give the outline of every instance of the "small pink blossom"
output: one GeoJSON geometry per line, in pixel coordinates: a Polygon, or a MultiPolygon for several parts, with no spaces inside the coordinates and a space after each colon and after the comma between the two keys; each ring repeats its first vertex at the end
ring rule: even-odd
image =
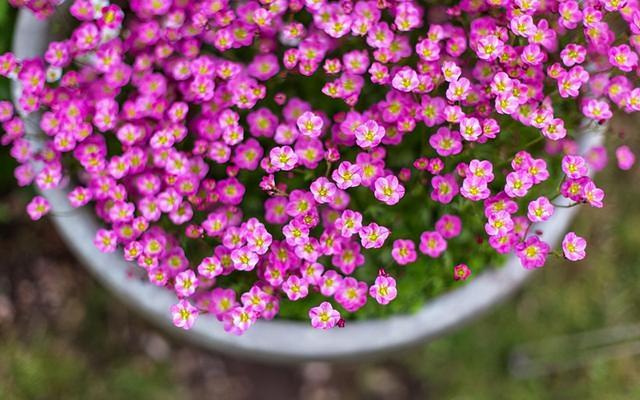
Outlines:
{"type": "Polygon", "coordinates": [[[383,246],[390,233],[389,229],[383,226],[381,226],[375,223],[371,223],[371,224],[364,226],[360,229],[358,233],[360,237],[361,241],[363,247],[367,249],[374,248],[379,248],[383,246]]]}
{"type": "Polygon", "coordinates": [[[536,236],[531,236],[516,246],[516,254],[520,260],[521,263],[524,268],[529,269],[540,268],[545,264],[547,256],[550,250],[550,246],[545,242],[541,240],[536,236]]]}
{"type": "Polygon", "coordinates": [[[356,141],[357,145],[364,149],[370,149],[375,147],[379,145],[385,135],[385,128],[379,125],[374,120],[369,120],[362,124],[356,128],[355,133],[356,141]]]}
{"type": "Polygon", "coordinates": [[[335,327],[340,319],[340,313],[332,307],[330,303],[325,301],[318,306],[314,307],[309,310],[309,317],[311,320],[311,324],[313,328],[326,330],[335,327]]]}
{"type": "Polygon", "coordinates": [[[628,170],[632,168],[635,163],[635,155],[628,146],[624,145],[618,147],[615,152],[617,161],[618,163],[618,167],[623,170],[628,170]]]}
{"type": "Polygon", "coordinates": [[[297,119],[296,123],[299,130],[301,134],[313,138],[318,137],[322,134],[323,122],[322,118],[310,111],[306,111],[297,119]]]}
{"type": "Polygon", "coordinates": [[[397,293],[396,282],[394,278],[386,276],[379,275],[376,279],[374,284],[369,288],[369,292],[370,296],[376,300],[380,304],[385,305],[389,303],[397,297],[397,293]]]}
{"type": "Polygon", "coordinates": [[[170,311],[172,316],[173,324],[177,327],[187,330],[191,329],[193,325],[198,317],[199,313],[198,309],[193,306],[186,300],[181,300],[176,304],[171,306],[170,311]]]}
{"type": "Polygon", "coordinates": [[[378,177],[374,183],[375,193],[375,198],[381,201],[388,205],[396,205],[405,194],[405,189],[399,182],[398,178],[392,174],[384,177],[378,177]]]}
{"type": "Polygon", "coordinates": [[[32,220],[38,220],[48,213],[51,207],[48,201],[44,197],[40,196],[35,196],[29,203],[27,206],[27,212],[32,220]]]}
{"type": "Polygon", "coordinates": [[[563,252],[566,258],[572,261],[576,261],[581,260],[585,258],[586,254],[585,250],[587,243],[585,239],[577,235],[573,232],[568,232],[565,236],[562,242],[562,246],[563,252]]]}
{"type": "Polygon", "coordinates": [[[550,201],[546,197],[542,196],[533,201],[530,202],[528,206],[528,212],[527,216],[531,222],[542,222],[548,220],[552,216],[554,212],[554,208],[550,201]]]}
{"type": "Polygon", "coordinates": [[[459,264],[454,267],[454,280],[458,281],[459,280],[465,281],[471,274],[471,269],[465,264],[459,264]]]}
{"type": "Polygon", "coordinates": [[[391,253],[394,260],[400,265],[407,265],[412,263],[416,261],[417,257],[417,253],[415,247],[415,243],[411,240],[398,239],[394,241],[392,251],[391,253]]]}
{"type": "Polygon", "coordinates": [[[447,243],[440,233],[436,232],[425,231],[421,234],[420,239],[420,243],[419,248],[422,253],[427,255],[433,258],[438,258],[447,248],[447,243]]]}

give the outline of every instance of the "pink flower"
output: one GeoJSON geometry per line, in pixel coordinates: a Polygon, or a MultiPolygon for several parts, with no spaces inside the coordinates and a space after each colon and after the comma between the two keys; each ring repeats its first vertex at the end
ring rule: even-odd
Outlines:
{"type": "Polygon", "coordinates": [[[562,170],[569,178],[574,179],[580,178],[588,174],[588,165],[585,159],[580,156],[576,156],[568,155],[563,157],[562,164],[562,170]]]}
{"type": "Polygon", "coordinates": [[[380,275],[376,279],[374,284],[369,288],[369,292],[370,296],[376,300],[380,304],[385,305],[389,303],[397,297],[397,293],[396,282],[394,278],[380,275]]]}
{"type": "Polygon", "coordinates": [[[485,199],[489,197],[491,193],[487,186],[487,180],[474,175],[472,175],[464,179],[462,186],[460,190],[461,195],[468,199],[473,201],[477,201],[485,199]]]}
{"type": "Polygon", "coordinates": [[[375,147],[379,145],[385,135],[385,128],[379,125],[373,120],[369,120],[360,125],[356,128],[355,133],[356,141],[357,145],[364,149],[370,149],[375,147]]]}
{"type": "Polygon", "coordinates": [[[619,46],[611,47],[608,54],[609,60],[610,63],[615,66],[622,71],[629,72],[633,70],[637,66],[638,62],[638,57],[636,53],[626,44],[623,44],[619,46]]]}
{"type": "Polygon", "coordinates": [[[433,177],[431,184],[433,188],[431,195],[432,199],[441,203],[446,204],[450,203],[453,199],[453,197],[457,194],[459,189],[457,184],[453,175],[448,174],[443,176],[438,175],[433,177]]]}
{"type": "Polygon", "coordinates": [[[445,214],[435,223],[436,231],[438,232],[446,239],[450,239],[456,237],[461,233],[462,227],[461,219],[457,216],[453,215],[445,214]]]}
{"type": "Polygon", "coordinates": [[[390,233],[389,229],[383,226],[381,226],[375,223],[371,223],[371,224],[364,226],[360,229],[358,233],[360,237],[362,246],[367,249],[374,248],[379,248],[383,246],[390,233]]]}
{"type": "Polygon", "coordinates": [[[436,232],[426,231],[421,234],[420,239],[420,243],[419,248],[422,253],[427,255],[433,258],[438,258],[447,248],[447,243],[440,233],[436,232]]]}
{"type": "Polygon", "coordinates": [[[314,307],[309,310],[309,317],[311,320],[311,324],[313,328],[320,329],[329,329],[335,327],[340,319],[340,313],[332,307],[330,303],[325,301],[318,306],[314,307]]]}
{"type": "Polygon", "coordinates": [[[310,137],[314,138],[318,137],[322,134],[323,122],[322,118],[310,111],[306,111],[297,119],[296,123],[299,130],[301,134],[310,137]]]}
{"type": "Polygon", "coordinates": [[[324,204],[332,202],[336,194],[337,189],[335,184],[331,182],[325,177],[320,177],[310,184],[310,189],[316,202],[320,204],[324,204]]]}
{"type": "Polygon", "coordinates": [[[396,205],[405,194],[405,189],[399,182],[396,176],[392,175],[377,178],[374,184],[375,191],[374,193],[376,198],[388,205],[396,205]]]}
{"type": "Polygon", "coordinates": [[[296,275],[291,275],[282,285],[282,289],[290,300],[294,301],[298,300],[307,296],[308,292],[308,284],[306,280],[296,275]]]}
{"type": "Polygon", "coordinates": [[[459,154],[462,150],[463,147],[460,135],[457,131],[452,131],[445,127],[440,127],[434,135],[430,136],[429,143],[436,151],[441,156],[446,156],[459,154]]]}
{"type": "Polygon", "coordinates": [[[335,300],[349,312],[355,312],[366,304],[367,300],[368,287],[365,282],[361,282],[352,277],[348,277],[343,280],[342,284],[335,295],[335,300]]]}
{"type": "Polygon", "coordinates": [[[44,197],[40,196],[36,196],[27,204],[27,212],[32,220],[38,220],[48,213],[51,207],[48,201],[44,197]]]}
{"type": "Polygon", "coordinates": [[[99,229],[96,234],[94,241],[94,243],[99,250],[104,253],[111,253],[115,251],[117,247],[118,241],[116,234],[111,230],[103,229],[99,229]]]}
{"type": "Polygon", "coordinates": [[[506,234],[510,232],[513,228],[514,224],[510,214],[505,211],[498,211],[488,215],[488,221],[485,225],[485,230],[488,235],[493,236],[501,236],[506,234]]]}
{"type": "Polygon", "coordinates": [[[628,146],[624,145],[620,146],[616,149],[616,156],[619,168],[623,170],[627,170],[631,169],[635,162],[635,155],[628,146]]]}
{"type": "Polygon", "coordinates": [[[454,267],[454,280],[458,281],[459,280],[466,280],[471,274],[471,269],[465,264],[459,264],[454,267]]]}
{"type": "Polygon", "coordinates": [[[271,150],[269,155],[271,164],[276,168],[280,170],[286,171],[290,171],[295,167],[298,162],[298,157],[297,155],[290,146],[284,146],[280,147],[275,147],[271,150]]]}
{"type": "Polygon", "coordinates": [[[472,175],[482,179],[487,182],[491,182],[494,180],[493,167],[490,161],[484,160],[477,160],[475,159],[470,161],[469,166],[469,171],[472,175]]]}
{"type": "Polygon", "coordinates": [[[576,261],[581,260],[585,258],[586,254],[585,250],[587,243],[585,239],[577,235],[573,232],[568,232],[565,236],[562,243],[563,252],[566,258],[572,261],[576,261]]]}
{"type": "Polygon", "coordinates": [[[358,233],[362,226],[362,214],[358,212],[347,209],[348,210],[343,211],[340,217],[335,220],[335,228],[339,231],[341,236],[346,238],[350,237],[354,234],[358,233]]]}
{"type": "Polygon", "coordinates": [[[530,174],[526,172],[520,171],[516,171],[508,174],[506,178],[506,184],[504,190],[506,194],[510,197],[523,197],[527,194],[529,190],[533,185],[533,180],[530,174]]]}
{"type": "Polygon", "coordinates": [[[199,282],[194,272],[189,270],[178,273],[177,276],[176,274],[174,288],[178,297],[189,297],[194,294],[198,286],[199,282]]]}
{"type": "Polygon", "coordinates": [[[342,161],[339,165],[337,169],[333,171],[332,175],[332,179],[336,182],[338,188],[344,190],[353,187],[359,186],[361,182],[361,170],[359,165],[351,163],[347,161],[342,161]]]}
{"type": "Polygon", "coordinates": [[[470,141],[477,141],[479,137],[480,137],[482,133],[482,129],[479,122],[477,118],[472,117],[467,119],[466,117],[461,119],[460,124],[460,134],[465,140],[470,141]]]}
{"type": "Polygon", "coordinates": [[[582,196],[592,207],[601,208],[604,206],[603,201],[605,195],[603,189],[597,188],[595,184],[591,181],[587,182],[582,188],[582,196]]]}
{"type": "Polygon", "coordinates": [[[411,240],[398,239],[394,241],[392,251],[391,253],[394,260],[400,265],[406,265],[415,262],[417,258],[417,255],[414,242],[411,240]]]}
{"type": "Polygon", "coordinates": [[[392,86],[396,89],[403,92],[411,92],[418,86],[419,82],[417,73],[411,68],[405,66],[400,69],[394,76],[392,80],[392,86]]]}
{"type": "Polygon", "coordinates": [[[541,240],[536,236],[531,236],[523,242],[516,245],[516,254],[520,260],[521,263],[524,268],[529,269],[539,268],[544,266],[548,254],[550,250],[550,246],[545,242],[541,240]]]}
{"type": "Polygon", "coordinates": [[[504,49],[504,43],[498,39],[495,35],[487,35],[478,41],[477,49],[476,53],[479,58],[483,60],[492,61],[501,56],[504,49]]]}
{"type": "Polygon", "coordinates": [[[259,260],[259,258],[257,254],[251,251],[246,248],[240,248],[232,251],[231,254],[231,258],[233,265],[236,270],[243,271],[250,271],[254,269],[259,260]]]}
{"type": "Polygon", "coordinates": [[[214,256],[210,257],[205,257],[202,261],[198,266],[198,274],[203,277],[208,279],[212,279],[222,274],[223,270],[222,264],[218,258],[214,256]]]}
{"type": "Polygon", "coordinates": [[[469,94],[470,88],[470,81],[466,78],[462,77],[462,78],[450,82],[448,88],[446,92],[446,96],[448,100],[452,101],[456,101],[465,100],[469,94]]]}
{"type": "Polygon", "coordinates": [[[546,197],[542,196],[529,203],[528,208],[528,212],[527,216],[531,222],[540,222],[548,220],[552,216],[554,212],[554,208],[550,201],[546,197]]]}
{"type": "Polygon", "coordinates": [[[170,310],[172,317],[173,324],[177,327],[187,330],[191,329],[197,318],[199,314],[198,309],[193,306],[188,301],[183,299],[176,304],[171,306],[170,310]]]}
{"type": "Polygon", "coordinates": [[[246,307],[236,306],[224,315],[223,319],[224,323],[224,330],[238,336],[243,334],[248,328],[254,324],[257,318],[255,313],[246,307]]]}

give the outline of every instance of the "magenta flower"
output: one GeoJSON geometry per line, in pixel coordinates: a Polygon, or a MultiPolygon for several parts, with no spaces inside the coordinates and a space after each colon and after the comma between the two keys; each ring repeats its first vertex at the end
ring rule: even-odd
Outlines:
{"type": "Polygon", "coordinates": [[[562,247],[564,255],[566,258],[572,261],[576,261],[581,260],[585,258],[586,254],[585,250],[587,243],[585,239],[577,235],[573,232],[568,232],[565,236],[562,242],[562,247]]]}
{"type": "Polygon", "coordinates": [[[335,300],[349,312],[355,312],[366,304],[367,300],[368,287],[366,283],[357,280],[351,277],[347,277],[342,282],[342,284],[335,294],[335,300]]]}
{"type": "Polygon", "coordinates": [[[340,233],[342,237],[348,238],[355,234],[359,232],[362,227],[362,214],[358,212],[347,209],[348,210],[343,211],[340,217],[335,220],[335,227],[340,233]]]}
{"type": "Polygon", "coordinates": [[[310,189],[316,202],[320,204],[324,204],[332,202],[336,194],[337,189],[335,184],[331,182],[325,177],[320,177],[310,184],[310,189]]]}
{"type": "Polygon", "coordinates": [[[397,293],[396,282],[394,278],[386,276],[379,275],[376,279],[374,284],[369,288],[369,292],[370,296],[376,300],[380,304],[385,305],[389,303],[397,297],[397,293]]]}
{"type": "Polygon", "coordinates": [[[363,124],[359,125],[355,130],[355,134],[356,140],[357,145],[364,149],[370,149],[375,147],[379,145],[385,135],[385,128],[379,125],[373,120],[368,120],[363,124]]]}
{"type": "Polygon", "coordinates": [[[199,313],[198,309],[193,306],[186,300],[181,300],[176,304],[171,306],[170,310],[172,317],[173,324],[177,327],[187,330],[191,329],[193,325],[198,317],[199,313]]]}
{"type": "Polygon", "coordinates": [[[311,320],[311,324],[313,328],[320,329],[329,329],[335,327],[340,319],[340,313],[332,307],[330,303],[325,301],[320,304],[319,306],[311,308],[309,311],[309,317],[311,320]]]}
{"type": "Polygon", "coordinates": [[[308,284],[306,280],[295,275],[291,275],[282,285],[282,289],[290,300],[294,301],[298,300],[307,296],[308,292],[308,284]]]}
{"type": "Polygon", "coordinates": [[[488,221],[485,225],[485,230],[488,235],[493,236],[501,236],[506,234],[510,232],[513,228],[514,224],[510,214],[505,211],[498,211],[492,213],[488,215],[488,221]]]}
{"type": "Polygon", "coordinates": [[[377,178],[374,183],[375,192],[374,193],[376,198],[388,205],[396,205],[405,194],[405,189],[399,182],[398,178],[393,175],[389,175],[389,176],[377,178]]]}
{"type": "Polygon", "coordinates": [[[379,248],[383,246],[390,233],[389,229],[383,226],[379,226],[379,225],[375,223],[371,223],[371,224],[364,226],[359,230],[358,234],[359,234],[362,246],[366,249],[375,248],[379,248]]]}
{"type": "Polygon", "coordinates": [[[569,178],[574,179],[580,178],[588,174],[588,166],[586,161],[583,157],[579,156],[574,156],[568,155],[563,158],[562,163],[562,170],[569,178]]]}
{"type": "Polygon", "coordinates": [[[533,201],[530,202],[528,206],[528,212],[527,216],[531,222],[540,222],[548,220],[552,216],[554,212],[554,208],[550,201],[546,197],[542,196],[533,201]]]}
{"type": "Polygon", "coordinates": [[[440,233],[436,232],[426,231],[421,234],[420,239],[419,249],[422,253],[427,255],[433,258],[438,258],[447,248],[447,243],[440,233]]]}
{"type": "Polygon", "coordinates": [[[600,208],[604,206],[603,202],[604,196],[604,191],[596,186],[591,180],[582,186],[582,196],[586,201],[589,204],[593,207],[600,208]]]}
{"type": "Polygon", "coordinates": [[[194,294],[198,286],[199,282],[194,272],[189,270],[178,273],[177,276],[176,274],[174,288],[178,297],[189,297],[194,294]]]}
{"type": "Polygon", "coordinates": [[[624,44],[616,47],[610,47],[608,55],[610,63],[622,71],[629,72],[638,65],[638,56],[628,45],[624,44]]]}
{"type": "Polygon", "coordinates": [[[246,307],[237,306],[225,313],[223,318],[224,326],[224,330],[235,335],[241,335],[254,324],[257,318],[255,313],[246,307]]]}
{"type": "Polygon", "coordinates": [[[48,213],[50,210],[50,205],[48,201],[44,197],[40,196],[35,196],[29,203],[27,206],[27,212],[32,220],[38,220],[48,213]]]}
{"type": "Polygon", "coordinates": [[[416,261],[417,257],[417,253],[415,249],[415,243],[411,240],[398,239],[394,241],[392,251],[391,253],[394,260],[400,265],[407,265],[412,263],[416,261]]]}
{"type": "Polygon", "coordinates": [[[294,152],[292,148],[288,146],[283,146],[281,147],[274,147],[270,152],[270,161],[273,166],[279,170],[288,171],[292,170],[298,162],[298,155],[294,152]]]}
{"type": "Polygon", "coordinates": [[[529,173],[522,171],[515,171],[508,174],[506,178],[506,184],[504,188],[505,193],[510,197],[522,197],[526,196],[529,190],[533,185],[533,181],[532,177],[529,173]]]}
{"type": "Polygon", "coordinates": [[[436,231],[442,235],[446,239],[451,239],[461,234],[462,229],[462,225],[461,220],[458,216],[453,215],[445,214],[437,221],[435,225],[436,231]]]}
{"type": "Polygon", "coordinates": [[[487,181],[485,178],[479,177],[475,175],[472,175],[464,179],[463,183],[460,189],[460,194],[466,198],[470,200],[475,201],[483,200],[489,197],[491,193],[487,185],[487,181]]]}
{"type": "Polygon", "coordinates": [[[299,130],[301,134],[310,137],[314,138],[318,137],[322,134],[323,122],[322,118],[321,118],[312,112],[306,111],[297,119],[296,123],[299,130]]]}
{"type": "Polygon", "coordinates": [[[402,67],[394,76],[392,80],[392,86],[397,90],[404,92],[411,92],[418,86],[419,82],[417,73],[413,69],[409,67],[402,67]]]}
{"type": "Polygon", "coordinates": [[[429,143],[436,151],[441,156],[446,156],[459,154],[462,150],[463,147],[460,135],[457,131],[452,131],[445,127],[440,127],[436,133],[429,138],[429,143]]]}
{"type": "Polygon", "coordinates": [[[459,264],[454,267],[454,280],[458,281],[459,280],[466,280],[471,274],[471,269],[465,264],[459,264]]]}
{"type": "Polygon", "coordinates": [[[231,251],[231,260],[235,269],[241,271],[250,271],[254,269],[258,262],[259,258],[257,254],[251,251],[246,248],[239,248],[231,251]]]}
{"type": "Polygon", "coordinates": [[[541,240],[536,236],[531,236],[523,242],[516,245],[516,254],[524,268],[529,269],[539,268],[544,266],[548,254],[550,250],[550,246],[545,242],[541,240]]]}
{"type": "Polygon", "coordinates": [[[430,197],[434,200],[444,204],[448,204],[453,200],[454,196],[458,194],[459,189],[454,177],[451,175],[446,175],[442,176],[438,175],[433,177],[431,183],[433,190],[430,197]]]}
{"type": "Polygon", "coordinates": [[[620,146],[616,149],[616,157],[618,164],[619,168],[623,170],[630,170],[635,163],[635,155],[628,146],[624,145],[620,146]]]}
{"type": "Polygon", "coordinates": [[[353,187],[359,186],[362,180],[361,175],[361,167],[357,164],[353,164],[347,161],[342,161],[337,169],[333,171],[332,175],[332,179],[336,182],[337,187],[344,190],[353,187]]]}

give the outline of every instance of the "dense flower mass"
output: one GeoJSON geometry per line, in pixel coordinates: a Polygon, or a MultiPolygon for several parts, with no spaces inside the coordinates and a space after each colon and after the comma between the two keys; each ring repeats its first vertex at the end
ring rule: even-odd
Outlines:
{"type": "MultiPolygon", "coordinates": [[[[22,115],[40,112],[39,126],[45,141],[32,141],[33,128],[23,121],[8,101],[0,102],[0,120],[5,132],[1,140],[19,164],[14,173],[20,186],[34,185],[40,191],[64,187],[73,208],[91,204],[104,225],[96,234],[95,245],[103,252],[123,251],[125,259],[139,266],[151,283],[174,291],[178,301],[169,311],[176,327],[190,329],[200,314],[214,314],[230,333],[243,334],[256,320],[295,315],[291,303],[303,304],[313,328],[339,328],[352,313],[435,293],[446,285],[433,283],[446,274],[446,282],[462,281],[503,254],[515,253],[525,268],[541,268],[551,253],[576,261],[585,257],[586,241],[571,231],[562,241],[562,253],[553,250],[533,224],[550,220],[560,207],[604,206],[604,192],[591,180],[590,173],[604,167],[608,153],[600,146],[580,155],[576,141],[580,132],[606,123],[616,110],[628,113],[640,111],[640,87],[636,87],[640,46],[640,6],[637,1],[587,0],[463,0],[457,3],[380,0],[199,0],[135,0],[121,4],[104,0],[74,0],[67,11],[78,21],[66,38],[50,42],[42,58],[20,60],[10,53],[0,55],[0,75],[19,82],[23,92],[16,105],[22,115]]],[[[58,0],[11,0],[43,17],[52,15],[58,0]]],[[[32,219],[39,219],[51,209],[45,197],[36,196],[26,208],[32,219]]],[[[615,153],[620,169],[630,169],[636,160],[630,148],[622,144],[615,153]]]]}

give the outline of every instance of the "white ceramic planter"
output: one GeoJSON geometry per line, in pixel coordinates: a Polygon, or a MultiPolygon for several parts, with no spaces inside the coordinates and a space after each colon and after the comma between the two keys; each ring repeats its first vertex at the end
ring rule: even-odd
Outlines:
{"type": "MultiPolygon", "coordinates": [[[[210,316],[200,317],[191,331],[183,331],[172,326],[168,308],[177,301],[171,292],[127,276],[128,265],[120,253],[104,254],[98,251],[92,242],[99,223],[89,209],[71,210],[64,189],[46,190],[43,195],[51,202],[53,213],[52,220],[68,246],[95,277],[121,300],[154,324],[193,343],[216,351],[248,358],[279,362],[292,361],[354,359],[380,355],[434,339],[480,316],[518,289],[532,273],[521,267],[515,256],[511,256],[503,267],[489,270],[475,277],[466,285],[451,291],[429,302],[417,314],[399,315],[387,319],[349,322],[345,328],[326,331],[313,330],[309,323],[286,321],[258,321],[245,335],[238,337],[224,332],[222,324],[210,316]]],[[[37,20],[32,14],[23,10],[18,17],[13,46],[16,57],[27,58],[42,55],[50,36],[47,22],[37,20]]],[[[550,220],[535,227],[543,232],[542,238],[552,244],[558,243],[575,213],[577,208],[559,208],[550,220]]],[[[601,142],[604,128],[598,127],[583,133],[580,148],[584,151],[601,142]]],[[[38,120],[31,115],[33,127],[38,120]]],[[[14,96],[19,92],[19,87],[14,87],[14,96]]]]}

